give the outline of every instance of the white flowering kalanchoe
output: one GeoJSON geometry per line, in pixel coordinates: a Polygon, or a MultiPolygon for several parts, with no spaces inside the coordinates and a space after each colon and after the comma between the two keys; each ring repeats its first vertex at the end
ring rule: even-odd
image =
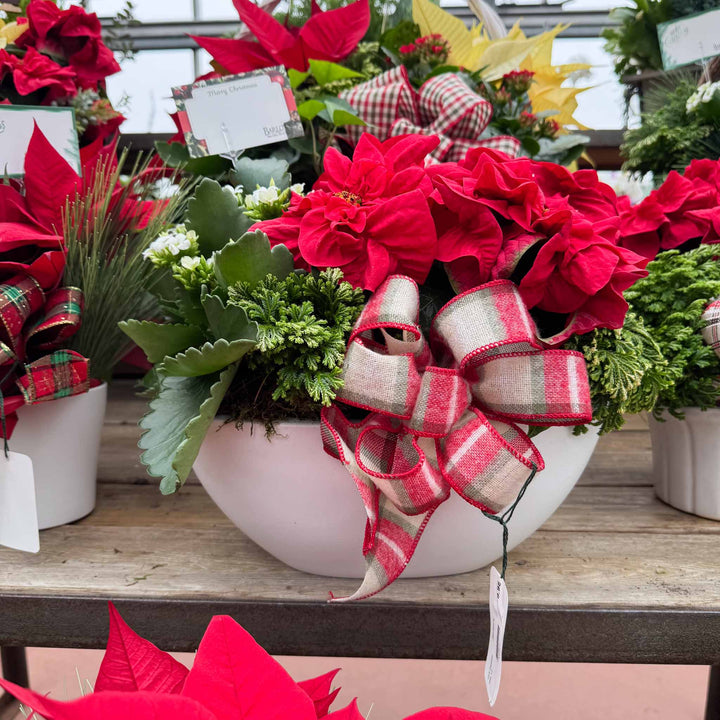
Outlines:
{"type": "Polygon", "coordinates": [[[280,190],[271,179],[269,187],[258,186],[251,194],[246,194],[240,202],[245,208],[245,214],[252,219],[260,221],[279,217],[289,206],[292,193],[303,194],[304,184],[297,183],[284,190],[280,190]]]}
{"type": "Polygon", "coordinates": [[[172,266],[172,276],[188,291],[199,290],[204,286],[212,292],[217,284],[214,272],[213,258],[208,258],[198,255],[192,256],[186,255],[181,257],[179,261],[172,266]]]}
{"type": "Polygon", "coordinates": [[[149,246],[143,253],[143,257],[149,260],[157,266],[171,267],[185,256],[196,256],[199,251],[197,234],[191,230],[187,230],[185,225],[180,224],[163,231],[149,246]]]}
{"type": "Polygon", "coordinates": [[[686,105],[686,109],[688,113],[694,113],[701,112],[705,115],[713,116],[720,119],[720,82],[710,82],[700,85],[698,88],[688,99],[686,105]]]}

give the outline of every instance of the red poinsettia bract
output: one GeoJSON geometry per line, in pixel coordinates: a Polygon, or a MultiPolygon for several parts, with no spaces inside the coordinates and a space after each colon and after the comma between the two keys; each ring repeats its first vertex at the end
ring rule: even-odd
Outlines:
{"type": "MultiPolygon", "coordinates": [[[[24,192],[16,185],[0,185],[0,249],[10,249],[9,243],[21,242],[43,246],[60,246],[62,241],[63,215],[68,198],[73,199],[77,193],[82,197],[86,195],[100,173],[109,179],[117,165],[116,144],[104,145],[101,138],[81,149],[82,176],[78,175],[75,171],[47,140],[36,125],[25,157],[24,192]]],[[[118,212],[127,219],[127,224],[140,228],[144,227],[158,206],[154,201],[134,201],[131,197],[118,212]]],[[[120,197],[121,188],[108,187],[107,192],[111,197],[110,203],[112,208],[113,197],[120,197]]]]}
{"type": "Polygon", "coordinates": [[[47,91],[42,99],[43,104],[49,104],[56,99],[73,96],[77,93],[76,76],[72,68],[60,66],[48,57],[38,52],[33,48],[29,48],[22,58],[10,54],[4,49],[0,50],[0,82],[8,75],[12,75],[13,84],[19,96],[27,96],[42,90],[47,91]]]}
{"type": "Polygon", "coordinates": [[[67,63],[75,73],[82,87],[90,87],[121,69],[112,52],[103,42],[100,21],[95,13],[88,13],[79,5],[71,5],[66,9],[60,9],[53,0],[31,0],[26,11],[29,28],[17,39],[17,46],[24,48],[32,48],[67,63]]]}
{"type": "MultiPolygon", "coordinates": [[[[193,667],[189,670],[153,645],[136,634],[126,625],[115,608],[110,603],[110,633],[106,653],[97,679],[94,693],[74,702],[59,702],[0,679],[0,685],[25,705],[48,720],[125,720],[129,717],[139,720],[226,720],[233,717],[248,720],[313,720],[325,716],[330,720],[364,720],[355,701],[345,708],[327,715],[327,710],[338,692],[329,690],[337,670],[305,683],[298,683],[229,616],[220,616],[213,618],[200,644],[193,667]]],[[[406,720],[494,720],[485,715],[455,708],[436,708],[413,715],[406,720]]]]}
{"type": "Polygon", "coordinates": [[[672,171],[660,187],[635,206],[631,206],[628,200],[624,200],[622,216],[622,233],[621,244],[651,260],[659,251],[677,248],[689,242],[720,243],[720,161],[707,159],[692,161],[682,174],[672,171]]]}
{"type": "Polygon", "coordinates": [[[419,283],[423,283],[436,257],[437,238],[429,202],[433,187],[424,167],[424,159],[438,144],[438,137],[419,135],[400,136],[381,142],[369,133],[363,133],[351,160],[332,148],[327,151],[324,161],[325,171],[306,197],[294,197],[288,211],[279,218],[255,224],[254,228],[266,232],[273,246],[282,242],[293,252],[299,266],[322,268],[337,267],[342,268],[346,280],[357,287],[373,291],[392,273],[407,274],[419,283]]]}
{"type": "Polygon", "coordinates": [[[275,65],[282,65],[302,72],[307,70],[309,59],[339,62],[351,54],[367,31],[370,23],[370,12],[368,0],[357,0],[346,6],[323,12],[314,0],[312,4],[311,16],[301,28],[280,24],[271,14],[249,0],[232,0],[241,20],[257,38],[258,42],[241,39],[229,39],[193,36],[194,40],[212,55],[215,61],[228,73],[240,73],[275,65]]]}
{"type": "Polygon", "coordinates": [[[599,181],[594,171],[571,172],[557,165],[532,161],[526,158],[513,159],[500,152],[479,148],[469,152],[462,162],[437,165],[428,170],[435,186],[433,213],[438,227],[438,259],[445,262],[456,287],[462,291],[496,278],[510,278],[518,285],[522,296],[529,308],[548,313],[541,323],[545,342],[555,345],[565,341],[573,334],[582,334],[599,327],[620,328],[628,308],[622,293],[645,273],[647,260],[618,245],[620,221],[617,199],[612,189],[599,181]]]}

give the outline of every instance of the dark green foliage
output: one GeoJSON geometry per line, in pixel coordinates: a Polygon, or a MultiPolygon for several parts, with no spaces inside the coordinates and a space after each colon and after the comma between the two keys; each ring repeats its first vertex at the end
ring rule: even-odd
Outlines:
{"type": "Polygon", "coordinates": [[[601,434],[620,429],[624,423],[623,415],[652,410],[662,393],[670,389],[679,376],[676,368],[670,368],[660,349],[640,317],[631,312],[627,315],[623,328],[618,330],[598,329],[588,334],[572,337],[564,347],[582,352],[586,359],[593,406],[593,424],[599,426],[601,434]]]}
{"type": "Polygon", "coordinates": [[[640,280],[625,293],[633,311],[643,318],[645,325],[658,345],[668,365],[666,370],[675,382],[660,393],[654,412],[658,417],[664,408],[677,417],[682,417],[681,408],[691,406],[705,408],[714,407],[720,399],[720,360],[711,347],[705,343],[701,335],[702,323],[701,316],[710,301],[720,296],[720,263],[717,258],[718,248],[709,244],[684,253],[673,250],[664,252],[648,265],[649,276],[640,280]]]}
{"type": "Polygon", "coordinates": [[[720,5],[719,0],[669,0],[671,14],[673,18],[679,18],[686,15],[717,9],[720,5]]]}
{"type": "Polygon", "coordinates": [[[609,17],[619,25],[604,29],[602,35],[605,39],[605,50],[615,58],[615,72],[619,77],[648,70],[659,70],[663,68],[657,34],[657,24],[672,19],[671,0],[634,0],[632,7],[620,7],[612,10],[609,17]]]}
{"type": "Polygon", "coordinates": [[[363,292],[342,281],[342,273],[336,268],[316,274],[295,273],[284,279],[269,276],[254,287],[241,283],[229,288],[229,304],[242,308],[251,320],[258,323],[257,351],[245,357],[227,398],[232,419],[240,422],[250,419],[262,420],[268,425],[287,416],[317,416],[321,407],[331,403],[342,384],[341,368],[350,331],[364,304],[363,292]]]}
{"type": "Polygon", "coordinates": [[[626,160],[622,168],[628,172],[644,174],[650,171],[661,177],[674,169],[681,170],[696,158],[713,157],[712,145],[720,146],[720,123],[709,123],[701,119],[698,114],[688,114],[686,110],[687,99],[697,90],[696,79],[690,74],[681,74],[655,87],[647,98],[647,105],[654,110],[643,114],[641,127],[629,130],[625,135],[621,151],[626,160]]]}

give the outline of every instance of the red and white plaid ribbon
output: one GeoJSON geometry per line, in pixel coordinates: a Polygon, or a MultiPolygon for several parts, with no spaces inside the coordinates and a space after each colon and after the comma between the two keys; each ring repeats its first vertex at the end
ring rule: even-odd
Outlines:
{"type": "Polygon", "coordinates": [[[534,322],[512,281],[498,280],[454,297],[434,318],[428,345],[418,324],[419,294],[416,282],[405,276],[390,276],[371,297],[351,335],[343,371],[344,385],[337,397],[341,402],[372,411],[361,423],[351,423],[336,404],[323,410],[321,424],[324,449],[343,463],[355,481],[366,508],[368,521],[363,549],[368,567],[361,587],[348,600],[363,599],[378,592],[398,578],[411,558],[431,514],[455,489],[468,503],[495,514],[512,503],[533,470],[545,467],[541,455],[516,422],[538,425],[576,425],[592,420],[589,386],[583,354],[564,350],[544,350],[537,340],[534,322]]]}
{"type": "Polygon", "coordinates": [[[469,149],[481,146],[492,148],[516,157],[520,150],[520,142],[511,136],[498,136],[480,139],[492,117],[492,105],[473,91],[455,73],[445,73],[428,79],[418,92],[411,86],[405,66],[400,66],[340,94],[367,124],[366,128],[351,125],[347,129],[348,139],[355,145],[363,131],[368,130],[382,140],[399,135],[414,133],[439,136],[441,143],[431,155],[433,162],[461,161],[469,149]]]}
{"type": "Polygon", "coordinates": [[[702,319],[705,324],[702,330],[703,337],[706,343],[710,345],[720,357],[720,298],[709,304],[707,308],[702,315],[702,319]]]}

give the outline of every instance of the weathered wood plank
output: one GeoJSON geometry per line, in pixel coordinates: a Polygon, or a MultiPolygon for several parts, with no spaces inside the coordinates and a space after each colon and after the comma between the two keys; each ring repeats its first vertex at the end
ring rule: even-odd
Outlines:
{"type": "MultiPolygon", "coordinates": [[[[84,521],[42,533],[42,550],[36,557],[0,548],[0,597],[15,594],[68,596],[90,594],[98,597],[203,600],[226,598],[248,601],[323,602],[329,589],[341,595],[353,590],[357,581],[318,578],[291,569],[276,561],[228,523],[199,488],[192,488],[174,498],[158,499],[151,488],[117,488],[103,487],[97,512],[84,521]]],[[[545,530],[539,531],[510,555],[513,606],[580,608],[587,607],[626,609],[653,608],[720,609],[720,584],[717,580],[718,527],[713,523],[685,516],[638,494],[628,493],[627,523],[617,517],[618,504],[609,506],[604,521],[588,520],[598,499],[597,488],[580,488],[545,530]],[[659,508],[663,517],[675,517],[680,525],[666,533],[650,515],[659,508]],[[630,525],[635,514],[645,518],[647,528],[639,529],[630,525]]],[[[438,605],[460,605],[481,602],[486,595],[487,570],[452,577],[395,582],[377,601],[438,605]]]]}
{"type": "MultiPolygon", "coordinates": [[[[575,488],[565,502],[542,528],[549,532],[598,532],[720,535],[720,523],[693,516],[676,510],[659,501],[650,487],[604,487],[583,486],[575,488]]],[[[203,528],[232,527],[231,523],[219,510],[200,486],[186,486],[177,494],[163,497],[154,486],[139,487],[122,484],[104,484],[100,490],[101,496],[98,509],[82,522],[84,526],[103,527],[162,527],[203,528]]]]}

